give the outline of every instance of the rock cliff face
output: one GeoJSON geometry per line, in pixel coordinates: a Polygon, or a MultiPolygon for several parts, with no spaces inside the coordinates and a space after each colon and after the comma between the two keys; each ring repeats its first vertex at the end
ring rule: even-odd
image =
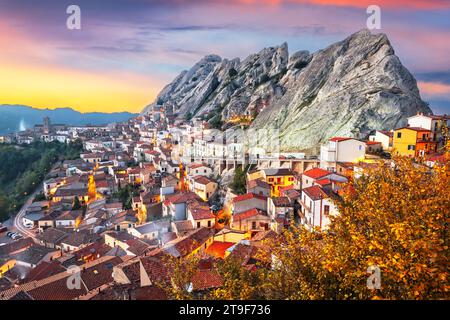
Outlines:
{"type": "Polygon", "coordinates": [[[247,115],[254,118],[251,127],[258,129],[279,129],[280,147],[283,151],[300,150],[307,150],[318,146],[333,136],[359,136],[375,129],[390,129],[406,124],[406,118],[419,112],[431,113],[429,107],[421,100],[415,79],[401,63],[385,34],[372,34],[367,30],[362,30],[344,40],[312,54],[307,51],[299,51],[289,56],[287,44],[276,47],[266,48],[257,54],[251,55],[241,62],[239,59],[227,60],[214,55],[206,56],[191,69],[183,72],[159,94],[155,103],[147,107],[143,112],[155,105],[172,106],[178,117],[201,116],[211,121],[220,119],[226,123],[240,116],[247,115]]]}

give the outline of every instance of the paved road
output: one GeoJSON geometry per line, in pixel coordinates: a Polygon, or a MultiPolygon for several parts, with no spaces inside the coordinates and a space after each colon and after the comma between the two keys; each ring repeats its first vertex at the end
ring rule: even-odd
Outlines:
{"type": "Polygon", "coordinates": [[[34,239],[36,239],[36,235],[33,231],[28,229],[23,226],[22,221],[23,216],[25,215],[28,208],[32,203],[34,198],[37,194],[41,192],[42,188],[42,186],[35,190],[35,191],[28,199],[14,218],[13,223],[14,228],[21,234],[25,237],[30,237],[34,239]]]}

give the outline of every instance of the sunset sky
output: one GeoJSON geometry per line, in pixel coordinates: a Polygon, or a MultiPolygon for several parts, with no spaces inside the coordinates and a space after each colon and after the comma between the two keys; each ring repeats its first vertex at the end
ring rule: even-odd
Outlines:
{"type": "Polygon", "coordinates": [[[40,108],[71,107],[82,112],[97,111],[108,112],[121,111],[138,112],[154,99],[160,89],[183,70],[189,68],[206,54],[215,53],[225,58],[244,57],[265,47],[288,42],[291,53],[301,49],[316,51],[344,38],[366,26],[366,9],[369,4],[378,4],[382,9],[381,31],[387,34],[403,64],[416,76],[423,99],[429,102],[435,113],[450,113],[450,0],[359,1],[355,0],[158,0],[116,0],[112,1],[90,0],[0,0],[0,104],[22,104],[40,108]],[[66,26],[66,9],[71,3],[81,6],[82,30],[68,30],[66,26]]]}

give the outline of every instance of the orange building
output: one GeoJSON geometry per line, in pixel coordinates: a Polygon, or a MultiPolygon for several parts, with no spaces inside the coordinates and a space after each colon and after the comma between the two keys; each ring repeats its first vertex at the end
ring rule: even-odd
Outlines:
{"type": "Polygon", "coordinates": [[[396,155],[409,156],[416,157],[431,153],[436,152],[437,143],[434,141],[430,130],[425,129],[417,127],[403,127],[395,130],[394,134],[393,143],[393,148],[396,155]]]}

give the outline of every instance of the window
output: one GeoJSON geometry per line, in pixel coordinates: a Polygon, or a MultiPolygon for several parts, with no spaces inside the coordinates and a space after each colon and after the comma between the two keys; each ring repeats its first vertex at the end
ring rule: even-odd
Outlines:
{"type": "Polygon", "coordinates": [[[201,226],[201,222],[197,222],[197,228],[200,228],[201,226]]]}
{"type": "Polygon", "coordinates": [[[324,213],[325,215],[329,215],[330,211],[330,206],[328,205],[324,205],[324,213]]]}
{"type": "Polygon", "coordinates": [[[252,229],[256,229],[256,221],[253,221],[252,224],[252,229]]]}
{"type": "Polygon", "coordinates": [[[408,150],[415,150],[415,145],[408,145],[408,150]]]}
{"type": "Polygon", "coordinates": [[[211,220],[208,220],[208,227],[211,227],[211,220]]]}
{"type": "Polygon", "coordinates": [[[397,134],[397,138],[401,138],[401,132],[398,132],[397,134]]]}

